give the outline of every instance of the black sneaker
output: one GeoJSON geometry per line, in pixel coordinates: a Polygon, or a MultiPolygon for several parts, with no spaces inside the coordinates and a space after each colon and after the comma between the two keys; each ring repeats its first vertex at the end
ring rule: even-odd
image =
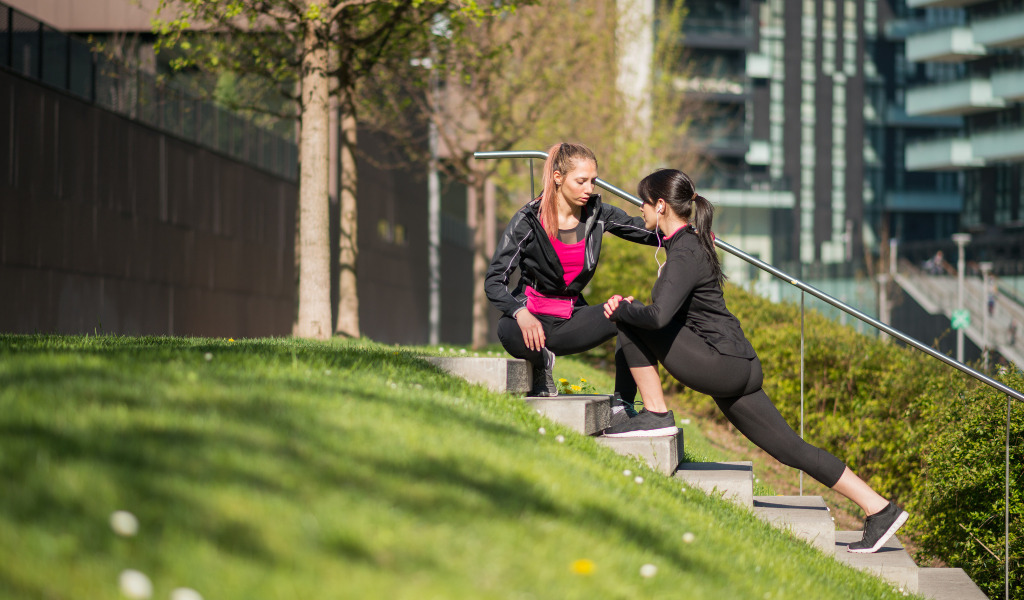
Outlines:
{"type": "Polygon", "coordinates": [[[885,508],[877,513],[866,517],[863,529],[863,540],[851,543],[848,548],[848,552],[859,553],[873,553],[879,550],[892,535],[907,521],[909,514],[891,501],[885,508]]]}
{"type": "Polygon", "coordinates": [[[611,410],[610,426],[615,427],[624,423],[638,414],[633,403],[622,400],[619,392],[615,392],[610,404],[611,410]]]}
{"type": "Polygon", "coordinates": [[[544,358],[545,367],[543,369],[533,368],[533,377],[532,386],[529,396],[534,397],[553,397],[558,395],[558,390],[553,378],[553,369],[555,362],[555,354],[546,348],[542,348],[541,352],[544,358]]]}
{"type": "Polygon", "coordinates": [[[638,412],[636,409],[637,401],[628,402],[622,399],[619,392],[614,392],[611,404],[612,408],[613,414],[624,413],[629,418],[637,416],[638,412]]]}
{"type": "Polygon", "coordinates": [[[672,410],[662,415],[657,415],[645,409],[639,412],[636,416],[626,421],[603,430],[606,437],[651,437],[672,435],[678,432],[672,410]]]}

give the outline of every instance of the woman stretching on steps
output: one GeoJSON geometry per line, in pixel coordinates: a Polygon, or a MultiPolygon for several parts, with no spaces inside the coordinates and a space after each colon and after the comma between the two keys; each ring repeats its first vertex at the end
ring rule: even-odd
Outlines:
{"type": "MultiPolygon", "coordinates": [[[[592,348],[615,336],[617,327],[604,317],[602,305],[588,306],[581,293],[594,275],[599,258],[603,233],[608,232],[630,241],[654,245],[658,243],[657,236],[646,228],[642,218],[628,216],[622,209],[602,203],[600,195],[594,193],[598,162],[592,151],[582,144],[561,143],[550,148],[543,169],[543,193],[515,213],[500,239],[485,278],[485,291],[492,304],[503,313],[497,324],[497,334],[504,347],[512,356],[528,360],[533,365],[532,396],[555,396],[558,392],[551,373],[556,355],[575,354],[592,348]],[[511,293],[507,287],[511,276],[518,267],[520,274],[518,285],[511,293]]],[[[624,360],[616,351],[616,389],[633,398],[636,389],[624,360]]]]}
{"type": "Polygon", "coordinates": [[[630,297],[612,296],[604,306],[604,314],[619,327],[618,341],[646,407],[637,416],[604,431],[609,437],[633,437],[671,434],[677,431],[672,413],[666,406],[657,369],[658,361],[682,384],[711,397],[733,425],[751,441],[784,464],[805,471],[815,479],[852,500],[866,513],[862,540],[850,544],[849,552],[874,553],[907,521],[908,514],[878,494],[835,456],[802,440],[782,417],[762,388],[763,376],[760,362],[735,316],[727,310],[722,290],[723,275],[711,231],[713,208],[708,200],[697,194],[689,176],[677,170],[660,170],[646,177],[637,187],[646,228],[663,232],[667,256],[653,287],[651,304],[646,306],[630,297]]]}

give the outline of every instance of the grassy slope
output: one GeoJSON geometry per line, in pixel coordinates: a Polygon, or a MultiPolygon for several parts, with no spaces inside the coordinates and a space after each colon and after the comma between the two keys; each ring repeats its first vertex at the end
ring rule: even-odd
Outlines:
{"type": "Polygon", "coordinates": [[[260,598],[869,598],[904,597],[877,580],[847,568],[755,520],[748,512],[679,485],[582,437],[547,422],[510,396],[490,393],[441,374],[414,358],[412,350],[362,343],[321,344],[290,340],[227,341],[223,340],[0,336],[0,598],[118,598],[117,577],[123,568],[139,569],[153,578],[154,598],[166,598],[173,587],[193,587],[207,599],[260,598]],[[131,539],[114,536],[107,522],[111,511],[125,509],[139,516],[140,533],[131,539]],[[594,561],[593,574],[575,574],[570,566],[579,558],[594,561]],[[655,578],[640,578],[638,569],[647,562],[659,567],[655,578]],[[642,485],[622,475],[625,468],[645,476],[642,485]],[[693,532],[696,541],[685,544],[682,533],[693,532]]]}

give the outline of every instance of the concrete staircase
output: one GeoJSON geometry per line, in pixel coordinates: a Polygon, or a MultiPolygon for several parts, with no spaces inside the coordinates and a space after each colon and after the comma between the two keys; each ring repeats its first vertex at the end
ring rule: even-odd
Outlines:
{"type": "MultiPolygon", "coordinates": [[[[600,433],[611,421],[611,395],[564,395],[551,398],[526,396],[524,401],[542,415],[583,435],[594,436],[597,442],[621,454],[637,457],[657,472],[672,477],[685,486],[698,488],[750,509],[755,515],[774,526],[787,531],[822,551],[855,568],[875,574],[903,590],[935,600],[983,600],[987,598],[962,569],[919,568],[896,537],[892,537],[876,554],[860,554],[847,552],[849,544],[860,539],[860,531],[836,531],[834,520],[823,498],[815,496],[753,496],[753,465],[750,461],[710,463],[680,463],[683,452],[683,434],[645,438],[607,438],[600,433]]],[[[520,393],[529,390],[529,364],[515,359],[428,357],[429,361],[442,369],[495,390],[520,393]],[[469,375],[479,364],[483,367],[469,375]],[[501,380],[509,383],[501,389],[501,380]]]]}

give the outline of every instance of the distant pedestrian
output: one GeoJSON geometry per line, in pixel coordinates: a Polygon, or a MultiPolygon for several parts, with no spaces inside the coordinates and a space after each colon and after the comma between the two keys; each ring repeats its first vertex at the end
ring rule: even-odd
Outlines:
{"type": "Polygon", "coordinates": [[[1008,329],[1009,338],[1009,342],[1008,342],[1011,347],[1015,345],[1017,333],[1017,324],[1015,319],[1011,319],[1008,329]]]}
{"type": "Polygon", "coordinates": [[[924,265],[924,269],[928,274],[937,275],[942,275],[944,272],[944,256],[942,251],[938,250],[934,256],[926,261],[924,265]]]}

